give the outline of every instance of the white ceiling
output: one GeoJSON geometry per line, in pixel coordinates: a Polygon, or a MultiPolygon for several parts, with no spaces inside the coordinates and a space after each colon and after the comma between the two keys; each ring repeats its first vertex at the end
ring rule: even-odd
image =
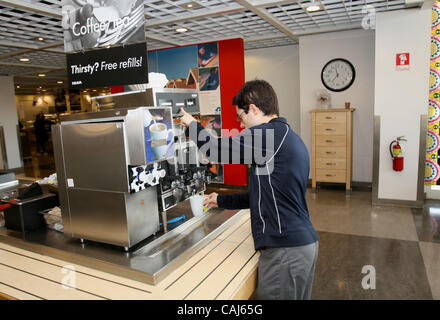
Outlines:
{"type": "MultiPolygon", "coordinates": [[[[298,43],[298,38],[302,35],[362,28],[362,19],[366,16],[365,5],[372,5],[377,12],[402,9],[421,5],[422,0],[314,0],[323,6],[323,10],[309,14],[304,8],[312,1],[256,0],[144,0],[144,5],[147,48],[150,50],[240,37],[244,39],[245,50],[268,47],[288,45],[298,43]],[[185,33],[178,33],[174,30],[178,27],[184,27],[189,30],[185,33]],[[193,9],[186,8],[186,4],[193,3],[193,9]]],[[[0,0],[0,75],[13,75],[15,84],[21,87],[16,89],[16,94],[35,93],[37,88],[41,86],[49,90],[66,84],[66,62],[63,46],[63,34],[61,24],[61,0],[0,0]],[[18,59],[24,57],[29,58],[30,62],[20,62],[18,59]],[[43,72],[47,75],[43,78],[37,76],[43,72]],[[45,41],[39,41],[37,37],[43,37],[45,41]],[[60,80],[65,84],[56,84],[60,80]]]]}

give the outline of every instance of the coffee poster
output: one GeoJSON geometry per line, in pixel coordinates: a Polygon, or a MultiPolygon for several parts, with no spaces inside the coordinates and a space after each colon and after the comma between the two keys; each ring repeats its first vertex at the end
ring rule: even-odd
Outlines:
{"type": "Polygon", "coordinates": [[[104,47],[145,41],[145,25],[144,0],[90,0],[86,1],[70,0],[62,0],[62,23],[64,38],[65,53],[95,48],[104,47]]]}
{"type": "Polygon", "coordinates": [[[171,108],[152,108],[144,110],[144,124],[145,146],[147,163],[150,163],[165,160],[174,156],[174,138],[172,118],[171,108]]]}

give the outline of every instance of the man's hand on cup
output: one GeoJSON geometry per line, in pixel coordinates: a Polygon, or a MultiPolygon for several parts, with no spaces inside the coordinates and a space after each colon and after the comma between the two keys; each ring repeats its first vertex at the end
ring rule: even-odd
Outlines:
{"type": "Polygon", "coordinates": [[[196,121],[196,119],[188,113],[182,108],[180,108],[180,112],[182,115],[182,117],[180,119],[181,123],[187,127],[189,127],[189,126],[192,121],[196,121]]]}
{"type": "Polygon", "coordinates": [[[203,205],[208,208],[217,207],[218,207],[217,199],[218,195],[218,194],[214,192],[206,196],[203,202],[203,205]]]}

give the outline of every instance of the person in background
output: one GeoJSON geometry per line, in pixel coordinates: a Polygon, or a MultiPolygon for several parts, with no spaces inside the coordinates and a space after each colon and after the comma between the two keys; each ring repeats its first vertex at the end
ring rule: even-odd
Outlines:
{"type": "Polygon", "coordinates": [[[36,115],[36,119],[34,122],[34,130],[36,139],[37,149],[37,155],[40,156],[40,149],[46,156],[47,154],[46,144],[49,138],[48,133],[48,126],[55,123],[51,122],[53,121],[46,120],[44,114],[40,113],[36,115]]]}
{"type": "MultiPolygon", "coordinates": [[[[245,130],[235,137],[215,138],[210,136],[209,145],[219,150],[218,154],[224,153],[223,148],[229,148],[229,156],[234,148],[240,147],[240,163],[247,162],[241,155],[244,150],[252,149],[251,172],[249,192],[240,194],[227,195],[209,194],[203,204],[210,208],[215,207],[227,209],[250,209],[252,233],[256,250],[260,250],[258,269],[258,284],[257,293],[258,299],[310,299],[318,252],[318,243],[319,237],[310,219],[306,199],[306,192],[309,173],[309,153],[302,140],[290,127],[285,118],[279,117],[278,99],[271,85],[264,80],[253,80],[245,83],[233,100],[237,114],[237,120],[245,130]],[[256,144],[256,140],[266,141],[266,135],[273,135],[273,147],[256,144]],[[262,147],[262,154],[271,154],[263,164],[255,158],[262,147]],[[246,144],[246,135],[253,137],[246,144]]],[[[182,115],[181,122],[190,128],[190,136],[201,148],[206,141],[199,141],[199,135],[204,129],[193,117],[181,109],[182,115]]]]}

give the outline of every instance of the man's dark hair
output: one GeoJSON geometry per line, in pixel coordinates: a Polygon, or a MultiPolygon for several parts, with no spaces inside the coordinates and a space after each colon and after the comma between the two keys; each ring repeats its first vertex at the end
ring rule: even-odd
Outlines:
{"type": "Polygon", "coordinates": [[[275,115],[279,116],[279,109],[277,96],[274,90],[271,85],[267,82],[263,80],[253,80],[245,83],[240,90],[235,96],[233,100],[232,104],[243,110],[247,113],[249,112],[249,105],[252,104],[256,105],[265,115],[275,115]]]}

